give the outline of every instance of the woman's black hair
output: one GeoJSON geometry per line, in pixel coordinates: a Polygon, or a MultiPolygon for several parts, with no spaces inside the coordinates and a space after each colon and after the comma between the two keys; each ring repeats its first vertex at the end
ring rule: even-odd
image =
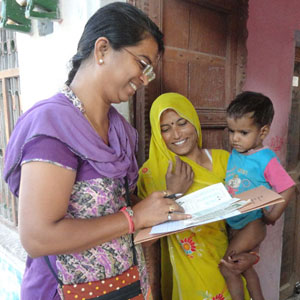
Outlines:
{"type": "Polygon", "coordinates": [[[261,93],[254,92],[250,91],[245,91],[236,96],[236,97],[229,105],[227,109],[227,116],[231,118],[236,119],[242,118],[246,114],[253,113],[252,118],[256,124],[260,127],[267,125],[271,125],[274,115],[274,110],[272,102],[269,97],[266,96],[261,93]]]}
{"type": "Polygon", "coordinates": [[[163,35],[155,23],[143,12],[139,9],[128,3],[120,2],[114,2],[103,7],[97,10],[95,14],[90,18],[86,24],[83,32],[78,44],[77,52],[73,57],[71,61],[72,65],[72,69],[69,73],[67,82],[65,84],[70,85],[83,60],[87,59],[92,51],[93,51],[96,40],[100,37],[106,37],[109,41],[111,46],[115,51],[127,46],[134,46],[149,36],[152,36],[157,43],[159,53],[164,52],[163,35]]]}

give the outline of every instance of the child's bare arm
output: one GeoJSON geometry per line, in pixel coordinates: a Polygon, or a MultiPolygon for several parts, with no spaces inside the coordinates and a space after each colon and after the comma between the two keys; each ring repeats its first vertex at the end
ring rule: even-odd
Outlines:
{"type": "Polygon", "coordinates": [[[263,218],[264,222],[269,225],[270,224],[274,225],[276,221],[277,221],[284,211],[288,204],[290,200],[295,194],[295,186],[293,186],[289,188],[281,193],[280,194],[285,201],[274,205],[271,209],[272,210],[266,210],[264,207],[263,210],[264,215],[263,218]]]}

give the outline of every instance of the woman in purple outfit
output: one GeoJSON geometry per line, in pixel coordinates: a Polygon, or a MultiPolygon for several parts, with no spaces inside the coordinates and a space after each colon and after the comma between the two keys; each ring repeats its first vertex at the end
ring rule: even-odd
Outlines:
{"type": "MultiPolygon", "coordinates": [[[[14,194],[19,198],[19,230],[22,243],[29,255],[23,280],[21,295],[22,300],[40,300],[60,299],[60,290],[43,257],[48,256],[60,279],[65,284],[73,284],[101,280],[115,276],[130,268],[133,263],[133,253],[131,247],[131,233],[135,230],[157,224],[167,220],[170,207],[173,211],[172,220],[186,219],[190,216],[175,213],[183,210],[173,200],[164,198],[165,193],[161,191],[155,192],[132,207],[122,208],[127,206],[124,197],[124,178],[127,176],[131,192],[135,188],[138,170],[135,154],[137,142],[137,131],[110,105],[128,101],[136,90],[146,85],[156,77],[153,68],[164,48],[161,33],[155,24],[142,12],[129,4],[116,2],[99,9],[88,21],[78,45],[77,53],[72,59],[73,66],[65,86],[59,93],[48,99],[39,102],[19,118],[6,150],[5,165],[5,178],[14,194]]],[[[142,250],[136,246],[142,293],[145,299],[151,299],[151,295],[142,250]]]]}

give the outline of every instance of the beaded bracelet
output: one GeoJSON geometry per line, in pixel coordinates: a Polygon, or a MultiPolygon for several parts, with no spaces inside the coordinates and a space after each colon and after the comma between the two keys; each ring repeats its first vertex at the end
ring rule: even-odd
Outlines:
{"type": "Polygon", "coordinates": [[[131,209],[132,208],[128,207],[123,207],[120,211],[124,214],[128,222],[129,228],[129,234],[133,233],[134,231],[134,224],[132,218],[133,217],[129,214],[128,209],[129,208],[131,211],[131,209]]]}
{"type": "Polygon", "coordinates": [[[254,265],[258,263],[260,259],[260,255],[256,252],[250,251],[252,252],[248,252],[251,254],[256,256],[256,261],[252,264],[254,265]]]}

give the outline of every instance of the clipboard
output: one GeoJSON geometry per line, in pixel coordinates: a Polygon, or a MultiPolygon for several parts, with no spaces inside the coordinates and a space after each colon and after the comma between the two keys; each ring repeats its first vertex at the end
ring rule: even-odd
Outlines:
{"type": "MultiPolygon", "coordinates": [[[[246,191],[240,194],[236,195],[240,200],[246,200],[248,204],[239,209],[239,213],[244,213],[258,209],[260,209],[264,207],[273,205],[285,201],[279,194],[263,186],[259,186],[259,187],[246,191]]],[[[202,224],[193,224],[192,226],[188,226],[184,229],[175,231],[156,234],[151,234],[152,227],[142,229],[135,234],[134,243],[137,244],[149,241],[156,239],[179,232],[181,232],[193,227],[201,225],[202,224]]],[[[226,217],[225,215],[223,219],[222,216],[219,220],[225,219],[226,217]]],[[[204,224],[211,223],[206,221],[204,224]]],[[[210,222],[214,222],[218,220],[214,220],[210,222]]]]}

